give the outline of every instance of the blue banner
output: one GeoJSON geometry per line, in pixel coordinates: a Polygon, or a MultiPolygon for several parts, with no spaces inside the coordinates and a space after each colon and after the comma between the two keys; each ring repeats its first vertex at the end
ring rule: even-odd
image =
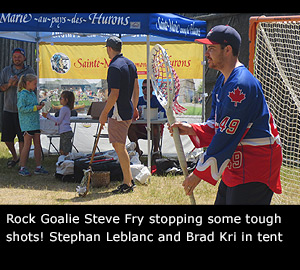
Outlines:
{"type": "Polygon", "coordinates": [[[152,13],[149,19],[149,31],[151,34],[181,40],[194,41],[194,39],[203,38],[206,36],[206,21],[192,20],[185,17],[174,14],[168,13],[152,13]]]}
{"type": "Polygon", "coordinates": [[[147,14],[135,13],[128,14],[124,13],[62,13],[1,13],[0,18],[0,30],[7,31],[25,31],[58,32],[72,32],[105,33],[136,33],[147,32],[147,24],[148,18],[147,14]]]}
{"type": "Polygon", "coordinates": [[[159,14],[155,13],[0,13],[0,37],[9,37],[9,33],[4,32],[13,32],[14,39],[17,39],[18,34],[14,32],[28,32],[28,34],[20,34],[22,40],[26,40],[26,35],[29,42],[33,38],[43,40],[43,37],[52,37],[49,32],[72,33],[98,33],[133,34],[148,34],[167,38],[192,41],[197,38],[205,37],[206,33],[206,21],[201,21],[193,20],[171,13],[163,13],[159,14]]]}

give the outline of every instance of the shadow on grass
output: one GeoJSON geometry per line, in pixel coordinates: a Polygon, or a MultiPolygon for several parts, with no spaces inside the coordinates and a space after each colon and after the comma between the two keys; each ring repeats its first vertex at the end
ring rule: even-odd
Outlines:
{"type": "MultiPolygon", "coordinates": [[[[99,190],[92,190],[84,197],[79,197],[78,194],[73,198],[67,201],[70,201],[76,203],[87,202],[102,199],[104,199],[114,195],[112,192],[99,192],[99,190]]],[[[64,202],[59,199],[56,201],[60,202],[64,202]]]]}
{"type": "Polygon", "coordinates": [[[79,201],[90,200],[94,198],[93,196],[96,196],[95,200],[100,198],[98,197],[108,197],[111,192],[106,191],[120,184],[117,182],[111,182],[109,186],[93,190],[98,192],[104,191],[104,193],[95,193],[90,192],[85,198],[81,197],[77,197],[76,187],[80,183],[72,182],[65,182],[59,179],[55,178],[56,164],[58,156],[47,156],[42,163],[43,167],[50,173],[47,175],[34,175],[33,172],[35,168],[35,162],[33,159],[29,159],[27,163],[27,167],[32,174],[32,176],[26,177],[18,175],[19,164],[12,168],[7,168],[7,162],[9,159],[4,158],[0,158],[0,188],[18,188],[23,189],[42,190],[59,191],[74,192],[74,202],[79,201]]]}

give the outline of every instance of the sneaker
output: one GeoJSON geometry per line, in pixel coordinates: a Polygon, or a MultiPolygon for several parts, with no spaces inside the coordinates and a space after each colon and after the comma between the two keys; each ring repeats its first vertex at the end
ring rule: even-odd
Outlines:
{"type": "Polygon", "coordinates": [[[133,179],[131,180],[132,186],[130,187],[135,188],[136,186],[135,181],[133,179]]]}
{"type": "Polygon", "coordinates": [[[121,194],[126,193],[133,192],[133,186],[130,187],[126,184],[121,184],[121,185],[117,187],[117,189],[112,191],[113,194],[121,194]]]}
{"type": "Polygon", "coordinates": [[[34,172],[34,174],[38,175],[49,174],[48,170],[47,172],[43,167],[39,168],[36,168],[34,172]]]}
{"type": "Polygon", "coordinates": [[[19,164],[20,159],[16,160],[18,161],[11,160],[7,162],[7,167],[10,168],[14,167],[18,162],[19,164]]]}
{"type": "Polygon", "coordinates": [[[27,168],[25,166],[24,168],[19,170],[19,175],[24,176],[31,176],[31,175],[27,168]]]}

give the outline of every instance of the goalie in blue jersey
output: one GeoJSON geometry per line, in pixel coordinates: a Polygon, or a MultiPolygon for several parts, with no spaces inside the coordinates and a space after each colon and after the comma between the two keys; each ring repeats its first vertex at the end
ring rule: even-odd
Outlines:
{"type": "Polygon", "coordinates": [[[202,179],[214,185],[222,178],[215,201],[215,205],[248,204],[270,204],[274,192],[281,194],[280,171],[282,160],[282,152],[279,134],[264,97],[261,85],[258,81],[238,59],[241,40],[239,33],[230,26],[219,25],[212,28],[205,39],[197,39],[196,41],[207,46],[206,55],[209,67],[218,70],[222,73],[217,80],[212,95],[212,108],[210,116],[206,123],[200,124],[190,124],[178,122],[171,126],[170,130],[172,134],[172,127],[178,127],[181,135],[188,135],[196,148],[208,147],[206,151],[200,158],[196,168],[184,181],[183,185],[187,195],[191,194],[202,179]]]}

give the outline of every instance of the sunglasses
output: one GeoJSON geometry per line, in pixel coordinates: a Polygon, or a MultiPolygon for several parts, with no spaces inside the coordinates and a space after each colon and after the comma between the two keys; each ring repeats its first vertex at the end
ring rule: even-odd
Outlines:
{"type": "MultiPolygon", "coordinates": [[[[147,86],[142,86],[142,88],[143,90],[147,89],[147,86]]],[[[152,86],[153,85],[150,85],[150,89],[153,89],[152,86]]]]}

